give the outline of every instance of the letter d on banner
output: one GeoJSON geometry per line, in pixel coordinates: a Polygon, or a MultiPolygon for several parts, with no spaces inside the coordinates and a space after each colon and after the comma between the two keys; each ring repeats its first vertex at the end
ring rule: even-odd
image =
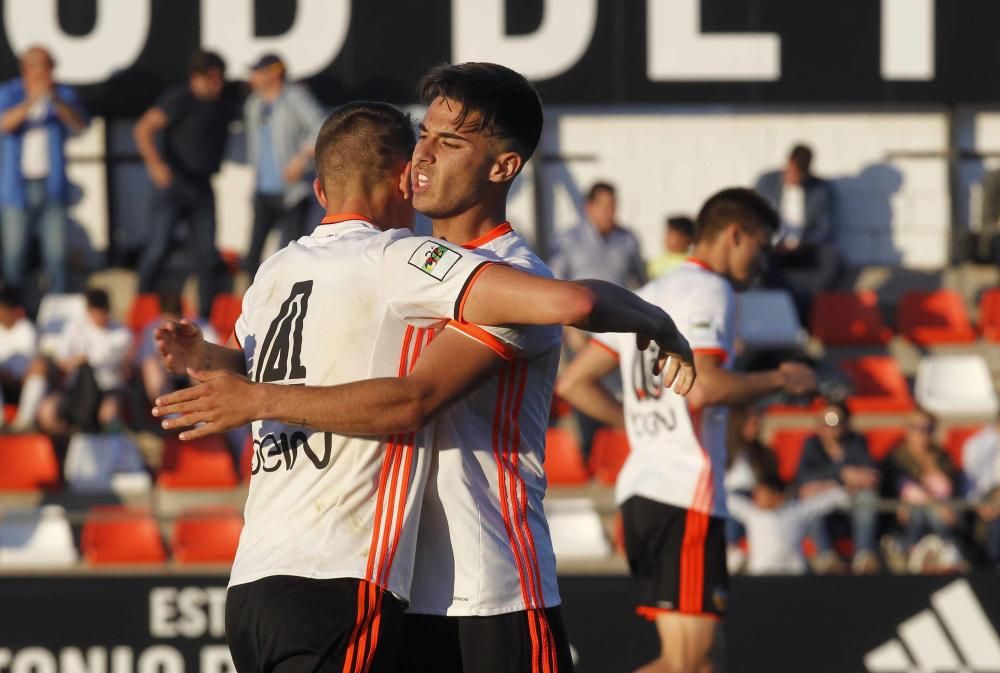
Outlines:
{"type": "Polygon", "coordinates": [[[279,36],[257,37],[254,23],[254,0],[201,0],[202,45],[205,49],[218,51],[235,73],[243,73],[251,63],[267,52],[275,52],[285,60],[291,80],[305,78],[325,69],[338,55],[347,36],[351,12],[349,0],[298,0],[295,4],[295,16],[290,30],[279,36]]]}
{"type": "Polygon", "coordinates": [[[8,42],[16,54],[36,44],[44,46],[50,51],[57,62],[57,77],[59,81],[81,85],[105,81],[117,71],[129,67],[139,56],[146,42],[150,25],[150,0],[97,0],[95,25],[91,32],[83,36],[67,35],[60,26],[58,15],[58,0],[5,0],[4,5],[4,19],[8,42]]]}
{"type": "Polygon", "coordinates": [[[537,31],[528,35],[507,35],[505,24],[505,0],[452,0],[452,61],[456,63],[471,61],[486,61],[502,64],[517,71],[530,80],[545,80],[561,75],[578,62],[591,42],[596,24],[597,12],[597,0],[543,0],[543,18],[537,31]]]}

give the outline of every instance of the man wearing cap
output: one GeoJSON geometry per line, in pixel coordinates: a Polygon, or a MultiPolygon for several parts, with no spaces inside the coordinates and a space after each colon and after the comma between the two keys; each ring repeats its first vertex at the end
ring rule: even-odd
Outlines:
{"type": "Polygon", "coordinates": [[[281,232],[280,247],[303,235],[311,204],[311,184],[308,179],[311,172],[314,141],[326,115],[305,85],[287,82],[285,64],[276,54],[265,54],[251,68],[250,83],[252,91],[244,106],[248,160],[255,167],[254,217],[251,241],[245,262],[246,270],[253,276],[260,264],[263,246],[270,231],[277,226],[281,232]]]}

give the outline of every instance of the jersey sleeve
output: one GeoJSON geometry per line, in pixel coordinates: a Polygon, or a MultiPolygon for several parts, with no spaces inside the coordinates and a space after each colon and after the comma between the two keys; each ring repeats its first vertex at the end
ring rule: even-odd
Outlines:
{"type": "Polygon", "coordinates": [[[243,297],[241,313],[237,319],[234,328],[234,337],[241,350],[246,342],[246,338],[249,333],[250,327],[249,322],[247,317],[251,301],[251,297],[253,289],[253,284],[247,290],[243,297]]]}
{"type": "MultiPolygon", "coordinates": [[[[622,335],[617,333],[590,333],[590,343],[606,351],[617,359],[620,359],[620,355],[622,348],[622,335]]],[[[633,338],[632,335],[626,335],[633,338]]]]}
{"type": "Polygon", "coordinates": [[[702,289],[690,298],[690,308],[684,318],[678,322],[678,327],[687,339],[693,351],[700,354],[718,355],[723,363],[729,358],[729,346],[732,341],[730,333],[732,329],[730,315],[732,310],[731,297],[720,283],[702,289]]]}

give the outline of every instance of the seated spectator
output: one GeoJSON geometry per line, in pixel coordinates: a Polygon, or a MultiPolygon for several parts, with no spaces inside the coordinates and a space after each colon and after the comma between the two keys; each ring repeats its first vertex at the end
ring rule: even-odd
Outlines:
{"type": "Polygon", "coordinates": [[[984,177],[982,184],[981,219],[980,231],[977,237],[975,255],[979,261],[987,261],[1000,266],[1000,169],[990,170],[984,177]]]}
{"type": "Polygon", "coordinates": [[[694,221],[688,216],[673,216],[667,218],[666,223],[664,244],[665,252],[655,259],[650,261],[647,269],[649,278],[657,278],[670,271],[686,260],[689,255],[694,233],[694,221]]]}
{"type": "MultiPolygon", "coordinates": [[[[166,371],[154,339],[155,330],[166,320],[179,321],[183,318],[181,295],[174,291],[164,291],[158,294],[160,306],[160,316],[145,327],[140,337],[136,351],[135,364],[141,373],[143,388],[149,401],[153,402],[159,396],[190,385],[186,376],[178,377],[166,371]]],[[[198,319],[194,321],[200,328],[205,339],[212,343],[218,343],[217,333],[206,320],[198,319]]]]}
{"type": "Polygon", "coordinates": [[[2,408],[4,404],[16,404],[19,398],[22,386],[30,366],[36,355],[36,331],[33,325],[25,316],[12,289],[2,288],[0,292],[0,430],[4,426],[5,420],[2,408]]]}
{"type": "Polygon", "coordinates": [[[792,292],[804,323],[813,297],[820,292],[834,287],[841,270],[841,261],[835,245],[835,195],[830,183],[812,173],[813,152],[807,145],[797,145],[792,149],[784,169],[764,174],[757,180],[756,189],[778,209],[782,218],[782,226],[771,257],[768,277],[764,280],[769,286],[787,289],[792,292]]]}
{"type": "Polygon", "coordinates": [[[803,574],[807,567],[801,551],[801,544],[810,524],[840,506],[846,505],[848,501],[847,493],[841,488],[828,489],[804,502],[786,499],[785,486],[777,476],[773,475],[755,484],[751,500],[741,495],[730,495],[729,500],[730,515],[746,527],[749,550],[747,570],[751,574],[803,574]]]}
{"type": "Polygon", "coordinates": [[[907,569],[911,572],[937,571],[962,565],[962,559],[955,542],[959,520],[956,511],[948,502],[959,494],[960,476],[945,451],[934,443],[933,437],[935,422],[932,416],[921,409],[910,414],[906,424],[906,435],[899,445],[890,453],[883,467],[883,492],[889,497],[899,499],[901,503],[897,510],[897,519],[902,529],[901,541],[888,537],[884,542],[886,559],[895,572],[902,572],[907,569]]]}
{"type": "Polygon", "coordinates": [[[963,448],[963,461],[965,476],[968,486],[967,498],[976,506],[976,513],[984,529],[983,533],[984,549],[987,563],[1000,570],[1000,419],[987,425],[967,440],[963,448]]]}
{"type": "MultiPolygon", "coordinates": [[[[52,378],[56,381],[55,391],[37,403],[37,423],[40,430],[49,434],[62,435],[72,430],[94,433],[102,429],[111,430],[121,421],[123,388],[127,376],[128,356],[132,339],[131,332],[124,326],[111,320],[108,294],[102,290],[92,289],[86,292],[87,312],[83,318],[68,328],[57,350],[52,378]]],[[[39,373],[33,376],[41,376],[44,390],[44,375],[39,373]]],[[[26,402],[22,394],[22,405],[26,402]]]]}
{"type": "MultiPolygon", "coordinates": [[[[850,522],[848,526],[855,550],[851,568],[855,573],[866,574],[877,572],[879,568],[876,545],[879,472],[870,456],[865,438],[849,428],[849,412],[842,404],[830,404],[821,412],[816,433],[805,442],[796,480],[800,497],[805,503],[829,490],[843,488],[852,498],[849,512],[850,522]]],[[[815,520],[809,525],[809,534],[818,549],[813,562],[816,572],[823,573],[841,569],[842,562],[834,547],[831,531],[843,527],[844,517],[837,512],[815,520]]]]}
{"type": "MultiPolygon", "coordinates": [[[[757,482],[778,476],[777,459],[773,451],[763,444],[760,440],[763,411],[759,406],[734,407],[729,414],[727,430],[727,442],[728,456],[725,483],[727,493],[750,497],[757,482]]],[[[738,572],[746,565],[746,555],[739,544],[746,536],[745,527],[735,518],[726,518],[727,564],[731,572],[738,572]]]]}

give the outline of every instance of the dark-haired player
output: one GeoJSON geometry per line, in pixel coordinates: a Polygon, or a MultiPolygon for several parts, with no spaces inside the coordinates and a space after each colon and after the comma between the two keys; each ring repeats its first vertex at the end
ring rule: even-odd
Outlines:
{"type": "MultiPolygon", "coordinates": [[[[246,296],[236,330],[242,352],[206,345],[193,325],[172,323],[161,328],[159,339],[170,369],[217,367],[249,375],[254,384],[219,372],[202,385],[157,401],[163,413],[187,414],[170,426],[207,422],[195,435],[227,425],[205,407],[217,386],[229,387],[220,399],[253,421],[254,456],[245,525],[231,577],[227,606],[227,636],[238,670],[343,671],[395,670],[403,608],[409,597],[419,511],[431,455],[414,434],[430,415],[469,391],[487,373],[512,357],[523,340],[518,329],[486,330],[474,324],[579,324],[601,330],[615,326],[655,337],[664,346],[690,363],[689,351],[666,314],[625,292],[596,283],[591,286],[535,278],[451,243],[413,236],[405,229],[411,222],[409,162],[415,139],[407,116],[385,104],[360,103],[339,107],[325,123],[316,142],[317,196],[328,214],[313,234],[293,243],[263,264],[246,296]],[[435,329],[450,318],[449,327],[435,336],[435,329]]],[[[688,366],[677,383],[682,392],[690,387],[691,371],[688,366]]]]}
{"type": "Polygon", "coordinates": [[[637,294],[670,312],[694,349],[698,378],[687,401],[665,389],[646,367],[654,351],[641,352],[624,340],[599,334],[573,361],[560,380],[559,394],[585,413],[601,421],[627,430],[631,451],[616,484],[616,500],[623,512],[626,551],[632,573],[639,585],[639,613],[656,622],[662,646],[661,656],[640,670],[646,673],[708,673],[717,621],[725,614],[728,586],[724,533],[727,406],[747,403],[780,389],[798,395],[815,387],[815,377],[805,365],[784,362],[777,370],[755,373],[732,372],[735,302],[734,289],[744,289],[758,274],[779,221],[776,213],[756,192],[737,188],[718,192],[705,203],[697,217],[693,254],[683,265],[641,288],[637,294]],[[601,387],[601,378],[619,366],[622,375],[624,406],[601,387]]]}

